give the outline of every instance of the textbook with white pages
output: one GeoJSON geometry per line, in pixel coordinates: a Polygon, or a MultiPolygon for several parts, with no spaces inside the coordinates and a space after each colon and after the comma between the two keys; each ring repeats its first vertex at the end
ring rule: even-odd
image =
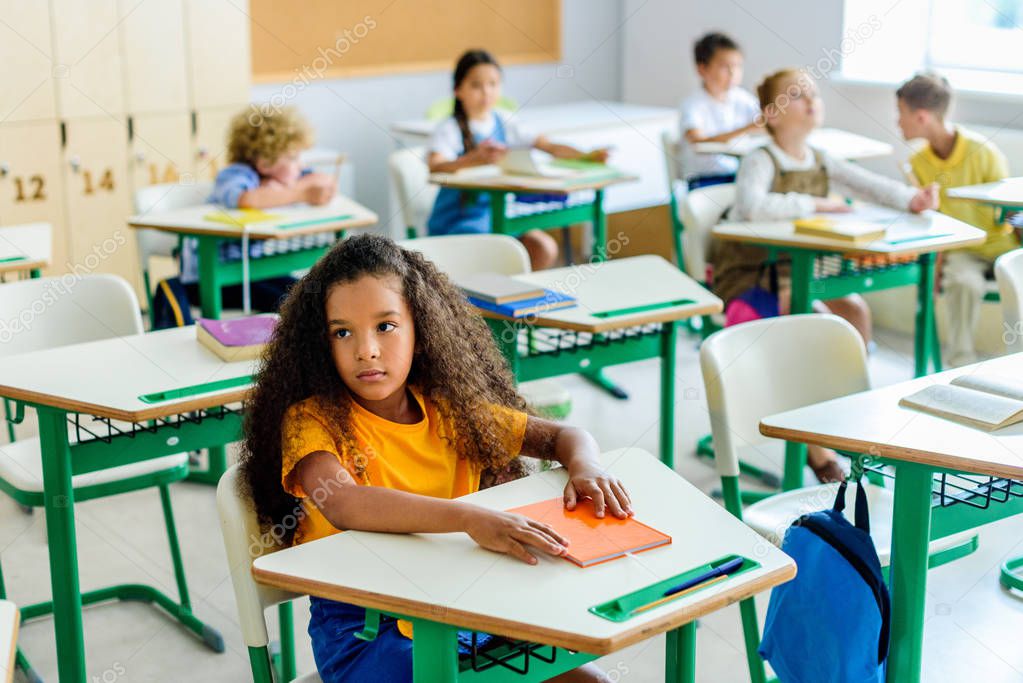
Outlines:
{"type": "Polygon", "coordinates": [[[983,374],[966,374],[953,379],[950,384],[932,385],[900,400],[900,405],[987,430],[994,430],[1023,421],[1023,383],[983,374]]]}

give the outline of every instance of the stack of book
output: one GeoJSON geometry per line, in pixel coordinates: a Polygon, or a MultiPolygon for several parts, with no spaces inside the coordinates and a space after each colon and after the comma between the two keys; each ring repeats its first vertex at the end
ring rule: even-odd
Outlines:
{"type": "Polygon", "coordinates": [[[547,289],[504,275],[493,273],[479,273],[459,278],[457,282],[472,304],[481,309],[512,318],[517,318],[545,313],[577,305],[577,300],[572,296],[556,291],[547,289]]]}

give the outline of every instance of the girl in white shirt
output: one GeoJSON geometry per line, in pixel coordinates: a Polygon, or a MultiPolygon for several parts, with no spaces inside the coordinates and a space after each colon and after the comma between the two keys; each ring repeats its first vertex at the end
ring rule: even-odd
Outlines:
{"type": "MultiPolygon", "coordinates": [[[[888,207],[916,212],[937,208],[937,186],[917,189],[830,156],[807,145],[808,136],[822,121],[822,104],[813,80],[802,71],[787,69],[768,76],[757,91],[771,142],[743,158],[736,179],[736,201],[729,218],[744,221],[772,221],[796,219],[818,213],[850,211],[850,205],[829,195],[834,191],[888,207]]],[[[768,251],[762,247],[732,242],[713,241],[710,252],[713,291],[725,301],[727,325],[789,312],[791,288],[788,259],[782,253],[774,264],[768,264],[768,251]]],[[[837,314],[852,323],[868,343],[871,336],[871,315],[865,301],[856,294],[837,299],[813,302],[814,312],[837,314]]],[[[842,476],[833,452],[812,446],[808,455],[811,466],[822,481],[842,476]]]]}
{"type": "MultiPolygon", "coordinates": [[[[454,74],[454,114],[438,126],[431,139],[427,161],[431,173],[448,173],[472,166],[498,163],[512,146],[528,146],[542,150],[558,158],[581,159],[604,162],[609,154],[605,148],[584,153],[570,146],[553,143],[543,136],[534,135],[520,128],[509,114],[495,110],[501,95],[501,71],[496,59],[484,50],[469,50],[458,60],[454,74]]],[[[428,222],[429,235],[485,233],[491,230],[490,203],[485,193],[471,195],[454,189],[441,188],[428,222]]],[[[558,256],[558,247],[553,238],[543,230],[530,230],[519,237],[529,253],[534,271],[553,266],[558,256]]]]}

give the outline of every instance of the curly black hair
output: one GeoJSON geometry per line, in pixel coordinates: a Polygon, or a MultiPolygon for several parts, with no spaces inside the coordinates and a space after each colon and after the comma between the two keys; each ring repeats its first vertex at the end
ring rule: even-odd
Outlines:
{"type": "MultiPolygon", "coordinates": [[[[490,404],[531,412],[515,387],[514,379],[487,326],[458,288],[419,252],[401,248],[388,238],[365,234],[338,242],[290,291],[281,308],[279,322],[261,360],[253,392],[246,402],[241,472],[262,524],[286,527],[282,540],[289,544],[294,530],[282,522],[299,513],[300,501],[282,489],[282,420],[289,407],[311,397],[332,421],[347,464],[360,480],[367,456],[360,453],[350,427],[351,394],[338,373],[331,354],[325,305],[332,286],[353,282],[365,276],[397,277],[414,320],[416,344],[408,381],[434,402],[454,427],[449,438],[458,456],[476,461],[486,473],[506,468],[500,430],[490,404]]],[[[519,459],[512,460],[511,476],[526,472],[519,459]]]]}

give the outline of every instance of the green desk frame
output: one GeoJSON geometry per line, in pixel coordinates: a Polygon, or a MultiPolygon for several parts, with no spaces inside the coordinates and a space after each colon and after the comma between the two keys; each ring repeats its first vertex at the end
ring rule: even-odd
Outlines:
{"type": "MultiPolygon", "coordinates": [[[[592,261],[603,261],[606,257],[606,217],[603,207],[603,189],[596,189],[593,203],[568,206],[559,209],[521,216],[512,217],[507,215],[509,191],[486,191],[490,199],[492,229],[493,233],[517,236],[534,229],[547,230],[566,227],[578,223],[591,222],[593,237],[592,261]]],[[[523,190],[515,193],[522,194],[531,193],[523,190]]]]}
{"type": "Polygon", "coordinates": [[[677,326],[675,321],[601,333],[583,333],[534,327],[525,322],[491,318],[486,318],[495,339],[516,378],[520,382],[578,373],[593,373],[609,366],[657,357],[661,359],[660,436],[659,458],[669,467],[674,467],[675,377],[677,326]],[[558,340],[548,344],[543,335],[552,335],[558,340]],[[562,337],[569,341],[562,345],[562,337]]]}

